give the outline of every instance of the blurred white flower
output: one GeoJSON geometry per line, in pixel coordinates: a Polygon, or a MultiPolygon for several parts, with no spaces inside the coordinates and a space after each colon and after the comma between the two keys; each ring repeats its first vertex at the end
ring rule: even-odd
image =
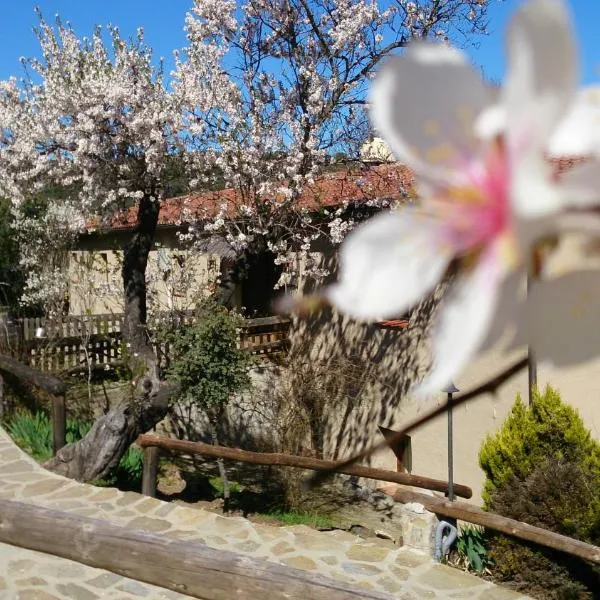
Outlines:
{"type": "MultiPolygon", "coordinates": [[[[600,170],[595,162],[574,169],[558,181],[546,156],[550,140],[575,97],[578,73],[575,47],[567,13],[559,0],[530,0],[518,11],[510,26],[507,39],[509,72],[500,95],[481,80],[464,55],[448,46],[417,43],[383,67],[372,89],[372,115],[376,129],[385,137],[397,158],[416,170],[422,205],[378,216],[351,233],[341,249],[339,282],[326,291],[328,299],[343,311],[359,319],[370,320],[400,316],[433,289],[450,269],[456,272],[455,282],[441,309],[433,343],[434,363],[428,378],[419,388],[422,393],[436,392],[451,380],[482,344],[490,328],[507,275],[525,266],[534,245],[547,236],[579,223],[578,218],[563,219],[566,209],[597,204],[600,196],[600,170]]],[[[581,117],[569,135],[577,137],[582,127],[595,130],[597,125],[581,117]]]]}

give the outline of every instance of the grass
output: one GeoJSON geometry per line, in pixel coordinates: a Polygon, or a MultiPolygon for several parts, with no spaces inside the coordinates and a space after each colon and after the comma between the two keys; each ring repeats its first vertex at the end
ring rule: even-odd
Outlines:
{"type": "MultiPolygon", "coordinates": [[[[282,507],[280,501],[271,494],[252,492],[237,482],[229,481],[232,507],[246,508],[248,512],[272,518],[287,526],[304,525],[315,528],[331,528],[334,524],[332,519],[314,512],[288,511],[282,507]]],[[[26,410],[19,410],[10,418],[5,421],[6,428],[16,444],[39,461],[48,460],[52,455],[52,426],[48,413],[41,411],[34,414],[26,410]]],[[[100,487],[115,486],[122,489],[139,490],[141,483],[143,455],[138,448],[131,446],[122,458],[119,465],[109,477],[91,483],[100,487]]],[[[83,437],[90,429],[91,423],[68,419],[67,424],[67,443],[72,443],[83,437]]],[[[213,477],[208,480],[214,497],[223,496],[223,480],[219,477],[213,477]]]]}
{"type": "Polygon", "coordinates": [[[265,513],[265,514],[276,519],[285,525],[306,525],[313,528],[322,529],[332,528],[334,526],[334,522],[331,518],[315,513],[307,513],[291,511],[277,511],[265,513]]]}
{"type": "MultiPolygon", "coordinates": [[[[260,505],[256,494],[252,494],[252,508],[250,512],[255,514],[272,518],[287,526],[300,525],[306,525],[313,528],[322,529],[332,528],[335,522],[329,517],[313,512],[307,512],[287,510],[276,504],[269,504],[269,500],[273,500],[266,494],[264,494],[264,505],[260,505]]],[[[230,481],[231,506],[236,507],[243,508],[247,501],[246,494],[248,493],[242,485],[234,481],[230,481]]],[[[221,477],[214,477],[209,479],[210,484],[213,488],[215,497],[223,495],[223,483],[221,477]]]]}
{"type": "MultiPolygon", "coordinates": [[[[213,477],[209,478],[209,482],[214,490],[216,496],[220,496],[223,495],[224,489],[223,481],[221,477],[213,477]]],[[[244,488],[238,483],[234,481],[229,481],[229,489],[231,495],[237,494],[243,491],[244,488]]]]}

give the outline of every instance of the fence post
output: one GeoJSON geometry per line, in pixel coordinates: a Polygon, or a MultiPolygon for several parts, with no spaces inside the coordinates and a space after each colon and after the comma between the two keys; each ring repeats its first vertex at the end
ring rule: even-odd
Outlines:
{"type": "Polygon", "coordinates": [[[151,497],[156,497],[158,466],[158,461],[160,449],[155,446],[146,446],[144,449],[143,468],[142,483],[142,494],[151,497]]]}
{"type": "Polygon", "coordinates": [[[53,440],[53,454],[55,455],[60,449],[66,445],[66,394],[57,395],[52,397],[52,418],[53,440]]]}
{"type": "Polygon", "coordinates": [[[4,386],[4,379],[2,375],[0,373],[0,419],[3,419],[5,415],[5,407],[4,386]]]}

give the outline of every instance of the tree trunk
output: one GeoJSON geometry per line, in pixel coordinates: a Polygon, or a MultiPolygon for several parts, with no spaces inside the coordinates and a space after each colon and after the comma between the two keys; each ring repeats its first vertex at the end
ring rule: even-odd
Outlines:
{"type": "Polygon", "coordinates": [[[157,392],[142,395],[131,402],[124,402],[98,419],[85,437],[77,442],[65,446],[52,458],[44,463],[44,467],[58,474],[81,481],[90,481],[106,478],[117,465],[128,448],[137,438],[139,434],[147,431],[164,417],[171,397],[176,393],[178,385],[170,383],[163,383],[157,392]]]}
{"type": "MultiPolygon", "coordinates": [[[[219,473],[223,483],[223,498],[224,500],[223,511],[228,513],[230,502],[230,489],[224,462],[222,457],[217,458],[217,462],[219,473]]],[[[212,444],[217,447],[219,444],[217,432],[217,424],[216,419],[209,418],[211,432],[212,444]]]]}
{"type": "Polygon", "coordinates": [[[159,385],[158,363],[150,343],[146,326],[147,320],[147,294],[145,274],[150,251],[153,245],[160,207],[158,200],[153,200],[148,196],[144,196],[139,202],[137,228],[130,242],[125,246],[122,271],[125,298],[123,339],[129,344],[130,364],[134,378],[134,383],[145,392],[154,387],[159,385]]]}
{"type": "Polygon", "coordinates": [[[215,292],[216,297],[218,302],[228,308],[235,308],[235,294],[238,282],[235,272],[236,268],[236,259],[222,256],[220,260],[220,269],[219,284],[215,292]]]}
{"type": "Polygon", "coordinates": [[[45,467],[60,474],[83,481],[105,478],[118,464],[126,450],[139,434],[149,430],[164,418],[167,412],[170,398],[175,392],[173,385],[161,384],[159,377],[159,365],[150,342],[146,326],[147,318],[147,303],[145,274],[149,253],[152,248],[159,214],[159,202],[146,195],[139,201],[137,227],[131,241],[125,246],[122,273],[125,297],[123,339],[127,344],[128,362],[132,372],[134,392],[130,400],[123,402],[96,421],[89,433],[83,439],[60,450],[55,457],[45,463],[45,467]]]}

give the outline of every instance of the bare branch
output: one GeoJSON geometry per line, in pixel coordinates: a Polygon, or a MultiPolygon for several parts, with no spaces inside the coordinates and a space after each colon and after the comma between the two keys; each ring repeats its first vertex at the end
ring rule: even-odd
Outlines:
{"type": "MultiPolygon", "coordinates": [[[[397,444],[408,433],[439,416],[447,411],[447,403],[433,408],[411,421],[387,439],[381,441],[349,458],[339,462],[333,467],[315,474],[307,482],[309,486],[316,486],[337,472],[350,466],[361,460],[370,456],[377,451],[391,445],[397,444]]],[[[463,394],[456,396],[452,401],[452,406],[455,407],[481,395],[485,393],[495,393],[502,384],[527,367],[528,363],[528,356],[520,359],[486,382],[463,394]]]]}

